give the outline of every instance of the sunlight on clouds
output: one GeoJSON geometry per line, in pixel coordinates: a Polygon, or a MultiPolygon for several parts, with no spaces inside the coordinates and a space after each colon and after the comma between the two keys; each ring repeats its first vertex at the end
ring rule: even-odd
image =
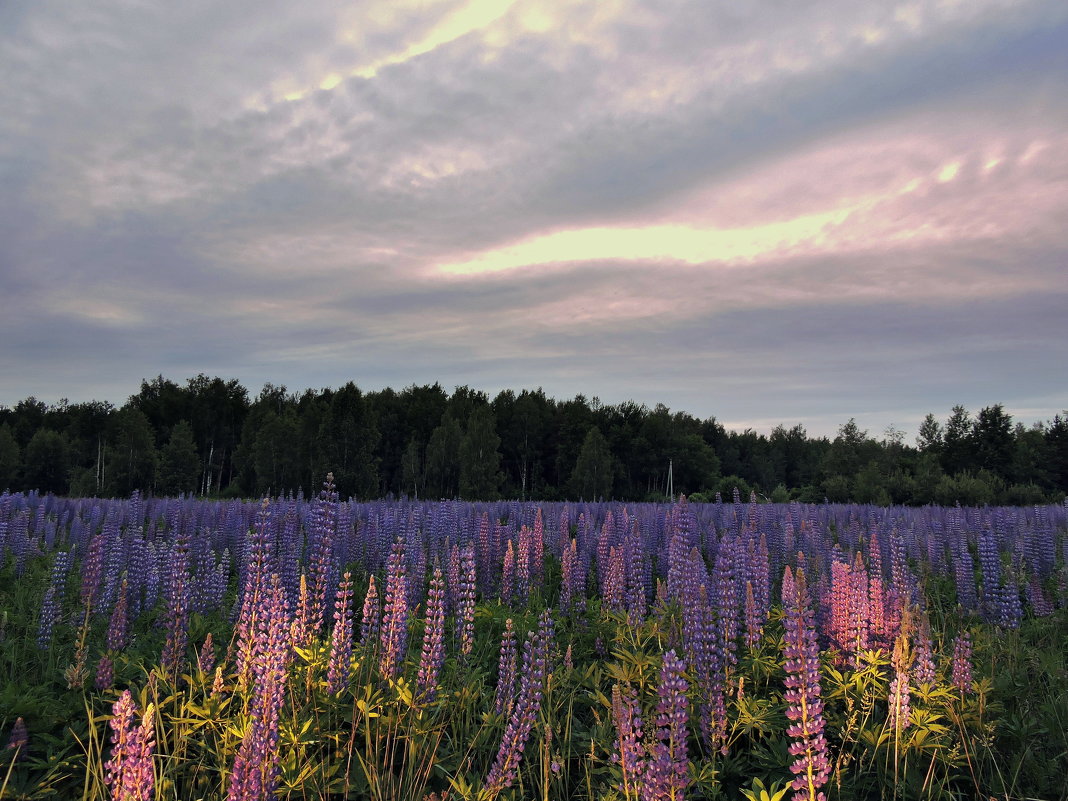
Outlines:
{"type": "Polygon", "coordinates": [[[472,0],[459,10],[449,15],[424,38],[401,51],[354,70],[353,75],[366,78],[372,78],[384,67],[405,62],[418,56],[428,53],[469,33],[486,27],[499,19],[509,11],[515,0],[472,0]]]}
{"type": "Polygon", "coordinates": [[[473,275],[505,271],[529,265],[582,261],[617,260],[666,260],[691,264],[749,261],[766,254],[783,251],[805,242],[817,242],[823,237],[826,227],[843,222],[853,209],[846,208],[799,217],[791,220],[738,229],[703,229],[680,225],[661,225],[632,228],[600,227],[560,231],[540,236],[463,261],[439,265],[438,272],[454,275],[473,275]]]}
{"type": "Polygon", "coordinates": [[[942,167],[938,175],[938,181],[941,183],[945,183],[953,180],[958,175],[961,165],[960,161],[955,161],[942,167]]]}

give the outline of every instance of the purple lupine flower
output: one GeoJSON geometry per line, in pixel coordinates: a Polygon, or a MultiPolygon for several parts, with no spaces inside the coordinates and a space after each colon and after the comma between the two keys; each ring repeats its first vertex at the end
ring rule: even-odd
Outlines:
{"type": "Polygon", "coordinates": [[[687,769],[688,763],[686,736],[688,717],[686,693],[689,687],[683,676],[684,666],[682,660],[677,658],[674,650],[670,650],[664,654],[658,691],[659,698],[656,717],[656,741],[646,768],[642,797],[644,801],[683,801],[688,781],[687,769]]]}
{"type": "Polygon", "coordinates": [[[612,717],[616,728],[618,749],[611,759],[618,764],[622,773],[622,781],[619,788],[625,799],[638,798],[642,788],[642,781],[646,767],[646,759],[642,741],[641,707],[636,689],[629,685],[624,689],[618,684],[614,684],[612,690],[612,717]]]}
{"type": "Polygon", "coordinates": [[[609,550],[607,567],[601,573],[602,578],[601,595],[605,609],[614,612],[622,612],[625,608],[625,573],[622,550],[612,545],[609,550]]]}
{"type": "Polygon", "coordinates": [[[744,611],[745,619],[745,639],[746,647],[752,650],[756,648],[763,636],[763,619],[759,611],[752,582],[746,581],[746,594],[744,611]]]}
{"type": "Polygon", "coordinates": [[[912,674],[917,684],[935,684],[937,676],[933,655],[933,647],[929,623],[924,616],[919,624],[915,641],[914,656],[912,667],[912,674]]]}
{"type": "Polygon", "coordinates": [[[484,784],[488,799],[495,798],[515,781],[525,745],[540,709],[544,683],[548,668],[548,656],[551,645],[551,620],[545,612],[537,632],[530,632],[524,645],[520,687],[496,757],[484,784]]]}
{"type": "Polygon", "coordinates": [[[106,545],[106,539],[103,531],[99,531],[91,538],[81,570],[82,577],[81,598],[84,606],[88,609],[92,609],[97,598],[104,567],[104,552],[106,545]]]}
{"type": "Polygon", "coordinates": [[[408,618],[407,581],[403,539],[398,537],[394,542],[387,564],[385,599],[381,635],[381,649],[379,657],[379,666],[383,675],[391,679],[396,679],[407,649],[407,626],[408,618]]]}
{"type": "Polygon", "coordinates": [[[565,614],[569,614],[572,608],[574,599],[575,575],[578,571],[577,542],[573,537],[568,544],[563,547],[561,567],[562,573],[559,604],[561,611],[565,614]]]}
{"type": "Polygon", "coordinates": [[[540,507],[536,510],[534,523],[531,535],[531,542],[530,571],[534,582],[539,585],[544,575],[544,524],[542,511],[540,507]]]}
{"type": "Polygon", "coordinates": [[[474,620],[476,593],[476,570],[473,546],[468,545],[463,548],[461,555],[461,581],[457,595],[457,602],[456,623],[461,655],[466,656],[470,654],[473,648],[474,640],[474,620]]]}
{"type": "Polygon", "coordinates": [[[909,676],[907,670],[898,670],[890,684],[888,699],[888,724],[896,730],[903,730],[910,725],[910,699],[909,676]]]}
{"type": "Polygon", "coordinates": [[[154,795],[154,774],[152,756],[154,749],[153,705],[149,704],[139,722],[136,705],[128,688],[113,706],[114,719],[109,724],[112,729],[112,747],[111,758],[105,764],[106,775],[105,782],[111,789],[111,800],[116,801],[148,801],[154,795]]]}
{"type": "Polygon", "coordinates": [[[175,544],[171,557],[167,591],[167,605],[164,616],[167,633],[160,663],[162,669],[166,675],[177,681],[188,641],[189,597],[188,554],[189,541],[184,526],[175,544]]]}
{"type": "Polygon", "coordinates": [[[210,631],[206,636],[203,644],[199,652],[197,666],[199,671],[205,675],[213,673],[215,665],[215,659],[213,635],[210,631]]]}
{"type": "Polygon", "coordinates": [[[445,585],[441,569],[435,565],[429,588],[425,626],[419,667],[417,677],[416,696],[429,703],[434,701],[439,674],[445,659],[444,637],[445,603],[445,585]]]}
{"type": "Polygon", "coordinates": [[[352,614],[352,587],[351,572],[345,572],[336,594],[334,610],[334,625],[331,637],[331,647],[328,665],[327,682],[329,693],[338,694],[347,686],[351,670],[353,625],[352,614]]]}
{"type": "Polygon", "coordinates": [[[42,602],[38,629],[37,644],[41,650],[47,649],[51,643],[53,630],[56,622],[60,619],[64,597],[67,577],[72,559],[72,551],[57,552],[51,569],[50,584],[42,602]]]}
{"type": "Polygon", "coordinates": [[[963,693],[969,691],[973,682],[972,667],[972,646],[969,631],[963,631],[954,640],[952,656],[951,679],[952,686],[963,693]]]}
{"type": "Polygon", "coordinates": [[[515,587],[516,556],[514,548],[511,540],[508,540],[503,562],[499,596],[500,600],[503,604],[511,604],[514,595],[515,587]]]}
{"type": "Polygon", "coordinates": [[[246,558],[240,563],[244,565],[245,576],[239,614],[235,626],[234,636],[236,644],[235,663],[239,687],[246,688],[250,682],[253,657],[256,647],[257,616],[263,605],[263,597],[269,590],[269,573],[272,563],[269,503],[265,498],[261,504],[256,526],[247,534],[246,558]]]}
{"type": "Polygon", "coordinates": [[[361,642],[365,644],[376,641],[379,635],[381,624],[381,604],[375,582],[375,578],[373,574],[369,577],[369,583],[362,611],[361,630],[361,642]]]}
{"type": "Polygon", "coordinates": [[[495,693],[494,710],[496,714],[509,715],[513,706],[515,693],[517,666],[517,655],[516,638],[512,618],[507,618],[501,643],[498,664],[498,679],[495,693]]]}
{"type": "Polygon", "coordinates": [[[785,626],[783,652],[785,658],[787,717],[792,722],[786,734],[795,740],[789,747],[790,754],[798,758],[789,766],[795,777],[790,787],[796,791],[792,801],[815,801],[826,798],[820,789],[826,782],[830,771],[827,745],[823,732],[825,724],[819,676],[819,650],[811,618],[812,614],[804,574],[799,569],[796,578],[787,566],[783,579],[782,592],[785,611],[785,626]]]}
{"type": "Polygon", "coordinates": [[[29,741],[27,728],[22,717],[18,717],[13,726],[5,749],[16,752],[12,761],[19,761],[25,756],[24,750],[27,746],[29,741]]]}
{"type": "Polygon", "coordinates": [[[309,586],[310,606],[308,610],[308,627],[310,636],[318,635],[322,630],[331,587],[335,584],[335,544],[338,509],[338,496],[333,484],[333,472],[327,475],[315,507],[309,533],[309,586]]]}
{"type": "Polygon", "coordinates": [[[531,534],[529,528],[523,524],[519,533],[518,546],[515,552],[516,569],[515,594],[517,601],[522,605],[528,601],[531,584],[530,544],[531,534]]]}
{"type": "Polygon", "coordinates": [[[103,654],[98,662],[94,682],[96,689],[101,690],[105,690],[111,688],[114,680],[114,662],[108,654],[103,654]]]}
{"type": "Polygon", "coordinates": [[[228,801],[266,801],[273,797],[279,781],[280,736],[279,731],[280,713],[285,702],[287,664],[290,652],[289,631],[291,626],[285,593],[278,575],[273,573],[269,589],[261,595],[260,607],[256,616],[256,632],[259,645],[253,656],[252,673],[254,684],[250,708],[250,726],[236,754],[228,791],[228,801]]]}

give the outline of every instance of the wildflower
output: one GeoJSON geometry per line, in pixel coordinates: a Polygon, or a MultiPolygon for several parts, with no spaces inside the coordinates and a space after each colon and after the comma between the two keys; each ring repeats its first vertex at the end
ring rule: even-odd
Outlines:
{"type": "Polygon", "coordinates": [[[970,688],[973,680],[971,659],[972,653],[972,646],[969,632],[965,631],[955,637],[952,656],[951,680],[954,687],[962,692],[967,692],[970,688]]]}
{"type": "Polygon", "coordinates": [[[361,633],[361,642],[369,643],[378,637],[381,625],[381,605],[375,582],[375,577],[371,574],[362,612],[361,633]]]}
{"type": "Polygon", "coordinates": [[[351,668],[352,640],[352,614],[351,610],[352,594],[351,572],[345,572],[336,594],[334,616],[334,625],[331,637],[331,647],[327,675],[328,688],[331,693],[338,693],[347,685],[351,668]]]}
{"type": "Polygon", "coordinates": [[[445,594],[443,574],[439,566],[435,566],[429,588],[426,618],[420,663],[417,678],[417,696],[428,702],[433,701],[439,674],[445,658],[444,641],[444,621],[445,615],[444,606],[445,594]]]}
{"type": "Polygon", "coordinates": [[[497,755],[485,782],[488,799],[494,798],[514,782],[526,743],[540,709],[544,683],[547,673],[552,633],[551,621],[545,612],[537,631],[529,634],[524,645],[523,664],[520,689],[500,745],[497,755]]]}
{"type": "Polygon", "coordinates": [[[616,683],[612,690],[612,718],[616,728],[618,751],[613,755],[613,759],[621,768],[623,780],[619,788],[625,798],[636,798],[641,789],[641,782],[646,766],[646,760],[642,742],[642,733],[641,710],[636,689],[629,685],[625,689],[616,683]]]}
{"type": "Polygon", "coordinates": [[[28,734],[26,726],[22,717],[18,717],[11,730],[8,742],[6,746],[6,750],[14,750],[16,753],[15,759],[17,760],[23,756],[19,749],[24,749],[28,744],[28,734]]]}
{"type": "Polygon", "coordinates": [[[658,693],[656,742],[645,770],[645,781],[642,798],[647,801],[682,801],[688,782],[687,770],[688,762],[686,739],[686,731],[688,718],[686,693],[689,687],[683,676],[684,664],[677,658],[674,650],[669,650],[663,657],[658,693]]]}
{"type": "Polygon", "coordinates": [[[513,622],[510,617],[506,621],[499,654],[498,679],[495,695],[494,706],[495,713],[506,715],[510,713],[514,701],[517,665],[516,637],[513,626],[513,622]]]}
{"type": "Polygon", "coordinates": [[[407,627],[408,615],[407,582],[403,540],[398,538],[392,547],[387,566],[385,602],[381,632],[381,650],[379,662],[381,673],[391,679],[396,678],[407,649],[407,627]]]}
{"type": "Polygon", "coordinates": [[[790,754],[798,758],[789,766],[795,777],[790,787],[797,791],[793,797],[794,801],[821,801],[826,797],[819,790],[826,782],[830,771],[827,746],[823,733],[825,724],[819,677],[819,651],[813,626],[809,597],[803,573],[798,569],[796,579],[788,566],[783,579],[782,595],[786,614],[783,653],[785,658],[787,717],[792,723],[786,732],[794,741],[789,748],[790,754]]]}
{"type": "Polygon", "coordinates": [[[112,729],[112,755],[105,765],[106,774],[105,782],[111,788],[111,801],[148,801],[154,795],[154,775],[152,757],[154,746],[153,706],[149,704],[138,724],[136,705],[129,690],[125,690],[113,707],[114,718],[109,724],[112,729]]]}

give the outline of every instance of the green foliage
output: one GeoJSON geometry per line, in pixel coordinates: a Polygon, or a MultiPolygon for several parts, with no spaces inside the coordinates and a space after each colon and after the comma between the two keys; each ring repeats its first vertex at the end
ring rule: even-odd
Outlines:
{"type": "Polygon", "coordinates": [[[591,426],[584,440],[571,476],[571,487],[577,497],[590,499],[610,498],[614,477],[614,461],[606,440],[600,430],[595,426],[591,426]]]}

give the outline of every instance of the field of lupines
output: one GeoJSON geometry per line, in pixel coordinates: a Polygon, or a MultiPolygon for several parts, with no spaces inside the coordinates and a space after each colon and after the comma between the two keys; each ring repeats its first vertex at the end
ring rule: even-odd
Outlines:
{"type": "Polygon", "coordinates": [[[251,502],[132,498],[119,501],[16,494],[0,495],[0,744],[0,798],[88,799],[663,799],[1068,798],[1068,509],[1063,506],[1025,508],[920,508],[728,502],[705,504],[339,502],[329,480],[320,496],[251,502]]]}

